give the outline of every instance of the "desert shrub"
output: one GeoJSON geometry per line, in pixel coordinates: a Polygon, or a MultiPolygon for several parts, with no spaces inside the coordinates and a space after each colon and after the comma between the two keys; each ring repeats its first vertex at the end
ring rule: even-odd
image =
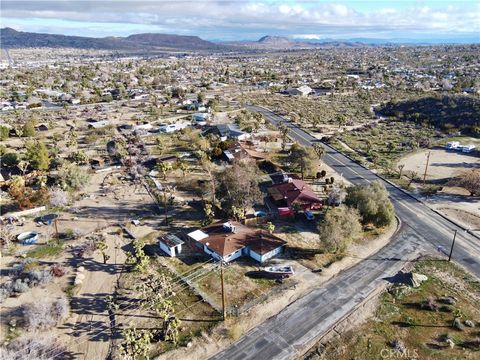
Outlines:
{"type": "Polygon", "coordinates": [[[9,128],[6,126],[0,126],[0,140],[3,141],[8,139],[9,138],[10,128],[9,128]]]}
{"type": "Polygon", "coordinates": [[[65,318],[68,316],[70,309],[68,300],[65,298],[60,298],[55,302],[53,303],[52,310],[52,316],[56,319],[60,320],[65,318]]]}
{"type": "Polygon", "coordinates": [[[58,171],[58,181],[61,187],[65,189],[75,190],[79,190],[89,182],[90,177],[87,171],[81,168],[74,164],[63,164],[58,171]]]}
{"type": "Polygon", "coordinates": [[[229,334],[228,332],[230,339],[232,339],[234,341],[238,340],[241,336],[242,335],[242,331],[240,327],[237,325],[233,325],[229,330],[229,334]]]}
{"type": "Polygon", "coordinates": [[[0,348],[1,359],[10,360],[61,360],[70,359],[66,355],[67,349],[56,340],[53,336],[43,337],[36,336],[32,337],[25,336],[15,340],[5,347],[0,348]]]}
{"type": "Polygon", "coordinates": [[[41,285],[49,283],[52,279],[52,275],[49,269],[44,269],[46,270],[34,270],[27,273],[27,276],[30,281],[30,285],[32,286],[41,285]]]}
{"type": "Polygon", "coordinates": [[[89,239],[84,243],[80,245],[76,248],[76,250],[80,257],[81,256],[88,256],[92,254],[96,249],[97,248],[96,245],[95,241],[93,239],[89,239]]]}
{"type": "Polygon", "coordinates": [[[58,188],[53,190],[50,193],[50,204],[54,206],[64,207],[65,206],[69,204],[69,193],[61,189],[58,188]]]}
{"type": "Polygon", "coordinates": [[[50,273],[55,277],[61,277],[65,275],[66,271],[65,267],[59,264],[55,264],[50,267],[50,273]]]}
{"type": "Polygon", "coordinates": [[[17,207],[21,210],[32,208],[32,207],[45,205],[48,201],[48,190],[45,186],[36,191],[31,188],[27,187],[10,187],[8,192],[10,196],[14,201],[17,207]]]}
{"type": "Polygon", "coordinates": [[[68,300],[61,298],[55,301],[43,300],[28,304],[23,306],[23,318],[26,325],[29,329],[47,329],[54,326],[68,315],[69,311],[68,300]]]}
{"type": "Polygon", "coordinates": [[[0,303],[4,302],[5,300],[11,296],[12,296],[13,292],[13,284],[10,282],[8,282],[0,285],[0,303]]]}
{"type": "Polygon", "coordinates": [[[14,166],[18,164],[19,162],[18,156],[17,153],[6,153],[6,154],[1,156],[1,162],[3,166],[8,167],[14,166]]]}
{"type": "Polygon", "coordinates": [[[30,286],[29,282],[28,284],[28,279],[17,279],[13,282],[12,287],[13,291],[17,293],[23,293],[29,290],[30,286]]]}

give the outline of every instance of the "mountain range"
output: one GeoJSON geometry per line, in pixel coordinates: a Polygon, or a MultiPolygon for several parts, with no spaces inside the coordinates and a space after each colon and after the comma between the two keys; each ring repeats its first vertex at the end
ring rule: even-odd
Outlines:
{"type": "Polygon", "coordinates": [[[7,48],[27,48],[40,47],[63,48],[94,49],[100,49],[122,51],[140,51],[144,52],[170,50],[185,51],[208,51],[212,52],[227,51],[255,51],[262,50],[266,51],[283,50],[312,49],[326,47],[351,47],[397,45],[401,43],[408,43],[408,41],[401,42],[397,41],[393,42],[380,39],[366,39],[362,38],[345,40],[324,39],[320,40],[298,39],[290,39],[286,37],[266,35],[255,41],[245,41],[213,42],[202,39],[197,36],[189,36],[169,34],[149,33],[135,34],[124,37],[104,37],[100,38],[28,32],[17,31],[11,28],[1,28],[0,33],[0,47],[7,48]]]}
{"type": "Polygon", "coordinates": [[[2,28],[0,31],[0,41],[1,47],[8,48],[24,48],[39,47],[93,49],[120,50],[158,50],[165,49],[188,50],[202,50],[219,51],[229,49],[226,46],[210,42],[202,39],[196,36],[186,36],[167,34],[158,34],[154,33],[136,34],[125,37],[110,37],[98,38],[75,36],[26,32],[17,31],[11,28],[2,28]]]}

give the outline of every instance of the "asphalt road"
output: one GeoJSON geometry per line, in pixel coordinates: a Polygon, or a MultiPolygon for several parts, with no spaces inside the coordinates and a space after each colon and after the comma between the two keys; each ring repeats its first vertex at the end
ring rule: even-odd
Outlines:
{"type": "MultiPolygon", "coordinates": [[[[439,255],[438,249],[440,245],[447,253],[452,243],[454,229],[458,231],[452,259],[480,278],[480,240],[439,215],[401,190],[329,147],[323,144],[326,150],[322,160],[349,181],[355,184],[364,184],[378,180],[383,182],[389,192],[397,214],[401,221],[401,227],[390,243],[376,254],[365,259],[355,266],[341,273],[320,288],[315,289],[251,331],[230,347],[211,358],[214,359],[242,360],[251,359],[260,360],[283,359],[294,359],[303,351],[306,344],[310,344],[348,313],[380,285],[385,282],[385,278],[396,274],[407,262],[417,258],[421,254],[439,255]]],[[[283,121],[288,127],[290,137],[302,145],[309,146],[318,140],[279,116],[261,107],[249,106],[250,110],[261,112],[274,126],[283,121]]]]}

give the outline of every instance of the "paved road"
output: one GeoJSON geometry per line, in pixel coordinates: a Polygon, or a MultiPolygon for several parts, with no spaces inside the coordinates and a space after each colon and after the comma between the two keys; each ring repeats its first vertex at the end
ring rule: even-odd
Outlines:
{"type": "MultiPolygon", "coordinates": [[[[392,276],[403,267],[405,263],[414,259],[421,254],[433,254],[438,255],[437,248],[441,246],[446,249],[450,248],[454,230],[458,231],[456,246],[453,255],[453,260],[466,268],[480,278],[480,240],[440,216],[427,207],[399,189],[384,181],[371,172],[326,145],[326,152],[322,160],[353,184],[364,184],[377,180],[382,181],[390,193],[396,212],[402,223],[401,227],[390,243],[379,252],[332,279],[320,288],[314,290],[255,328],[230,347],[216,355],[212,359],[242,360],[249,359],[263,360],[278,359],[292,359],[304,350],[305,345],[313,341],[332,326],[385,281],[385,277],[392,276]]],[[[290,122],[284,122],[289,128],[289,135],[300,144],[310,146],[316,139],[290,122]]],[[[274,125],[286,120],[262,107],[248,106],[251,110],[260,112],[274,125]]]]}

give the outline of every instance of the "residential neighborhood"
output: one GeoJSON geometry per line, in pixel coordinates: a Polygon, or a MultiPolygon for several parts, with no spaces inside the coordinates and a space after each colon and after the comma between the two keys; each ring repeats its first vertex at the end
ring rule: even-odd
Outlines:
{"type": "Polygon", "coordinates": [[[0,354],[1,360],[120,359],[220,359],[291,360],[350,359],[476,359],[479,353],[480,299],[480,62],[475,6],[437,1],[427,5],[380,1],[373,4],[277,1],[267,3],[198,1],[53,3],[4,1],[0,37],[0,354]]]}

